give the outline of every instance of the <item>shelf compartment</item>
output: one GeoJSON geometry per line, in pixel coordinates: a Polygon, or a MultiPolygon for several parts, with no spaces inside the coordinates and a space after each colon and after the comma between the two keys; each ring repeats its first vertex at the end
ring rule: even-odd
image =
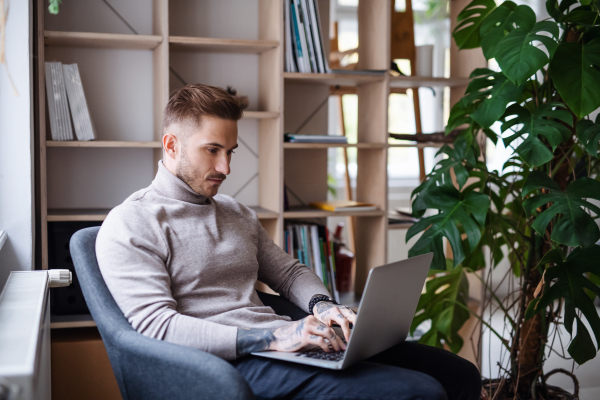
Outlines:
{"type": "Polygon", "coordinates": [[[161,44],[163,40],[162,36],[154,35],[115,34],[105,33],[73,32],[57,31],[44,31],[44,43],[46,46],[67,47],[98,48],[152,50],[156,48],[161,44]]]}
{"type": "Polygon", "coordinates": [[[63,315],[51,314],[51,319],[50,328],[53,329],[79,328],[90,327],[97,327],[95,322],[90,314],[63,315]]]}
{"type": "Polygon", "coordinates": [[[380,82],[384,80],[384,75],[341,74],[329,73],[331,74],[315,73],[293,73],[285,72],[283,75],[286,82],[289,83],[315,83],[333,86],[357,86],[366,83],[380,82]]]}
{"type": "Polygon", "coordinates": [[[316,218],[332,217],[336,216],[343,217],[347,216],[366,217],[380,217],[386,215],[384,211],[380,210],[364,211],[333,212],[306,207],[299,207],[297,208],[293,207],[290,211],[285,211],[283,214],[284,218],[291,219],[316,218]]]}
{"type": "Polygon", "coordinates": [[[213,53],[245,53],[258,54],[278,47],[280,42],[271,40],[249,40],[227,39],[206,38],[178,36],[169,36],[170,50],[179,51],[210,52],[213,53]]]}
{"type": "Polygon", "coordinates": [[[395,88],[408,89],[406,88],[429,87],[456,87],[467,86],[470,81],[470,78],[448,78],[432,77],[410,76],[400,76],[396,77],[390,77],[390,87],[395,88]]]}
{"type": "Polygon", "coordinates": [[[373,149],[383,149],[388,145],[380,143],[350,143],[346,144],[340,143],[296,143],[284,142],[284,149],[321,149],[341,147],[342,148],[350,148],[373,149]]]}
{"type": "MultiPolygon", "coordinates": [[[[104,221],[111,209],[107,208],[100,208],[96,209],[48,209],[47,222],[66,221],[104,221]]],[[[261,207],[253,206],[248,207],[253,209],[256,213],[259,219],[275,219],[279,217],[278,213],[261,207]]]]}
{"type": "Polygon", "coordinates": [[[76,147],[99,148],[162,148],[162,143],[158,141],[79,141],[75,140],[71,141],[58,141],[46,140],[46,147],[76,147]]]}

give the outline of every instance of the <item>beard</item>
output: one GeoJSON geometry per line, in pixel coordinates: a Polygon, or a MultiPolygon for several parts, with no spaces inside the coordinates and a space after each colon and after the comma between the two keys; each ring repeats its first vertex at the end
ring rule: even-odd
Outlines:
{"type": "MultiPolygon", "coordinates": [[[[198,194],[208,198],[217,194],[210,192],[201,187],[204,180],[200,173],[197,172],[190,163],[187,154],[185,146],[183,144],[182,147],[181,156],[176,169],[176,176],[183,181],[198,194]]],[[[226,175],[217,172],[208,176],[206,179],[217,179],[224,180],[226,179],[226,175]]]]}

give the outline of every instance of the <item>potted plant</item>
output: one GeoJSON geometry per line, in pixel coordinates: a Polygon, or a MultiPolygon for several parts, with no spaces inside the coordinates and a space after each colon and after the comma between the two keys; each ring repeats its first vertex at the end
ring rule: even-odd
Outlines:
{"type": "Polygon", "coordinates": [[[485,253],[489,254],[488,266],[491,270],[507,255],[518,284],[516,296],[509,299],[498,298],[486,279],[481,279],[488,298],[503,315],[510,335],[503,337],[480,315],[476,315],[484,325],[500,338],[509,361],[502,368],[500,379],[484,382],[484,388],[493,398],[548,399],[565,391],[546,385],[546,378],[557,371],[544,372],[544,362],[558,342],[552,341],[561,323],[570,335],[567,354],[579,365],[597,356],[597,349],[592,337],[600,344],[600,318],[592,300],[600,293],[600,232],[596,221],[600,215],[600,207],[591,199],[600,200],[599,166],[600,117],[593,121],[589,116],[600,107],[600,0],[548,0],[546,6],[551,19],[538,22],[531,7],[506,1],[499,5],[492,0],[473,0],[458,16],[458,24],[452,35],[460,49],[481,48],[487,60],[495,59],[501,70],[477,69],[472,72],[464,97],[452,107],[446,133],[459,131],[451,146],[445,145],[439,152],[445,156],[412,194],[413,214],[421,219],[408,230],[406,240],[423,233],[409,251],[410,257],[434,251],[432,276],[419,303],[412,330],[426,320],[431,320],[431,328],[421,339],[422,343],[448,347],[456,353],[464,344],[457,332],[469,317],[467,272],[485,269],[485,253]],[[501,171],[489,170],[480,146],[482,134],[495,143],[501,141],[514,152],[501,171]],[[444,257],[443,238],[447,239],[452,251],[452,260],[444,257]]]}

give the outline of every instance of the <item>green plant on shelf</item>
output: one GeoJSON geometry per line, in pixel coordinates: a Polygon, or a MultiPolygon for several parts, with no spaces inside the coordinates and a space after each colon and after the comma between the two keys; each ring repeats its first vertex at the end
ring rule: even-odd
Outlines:
{"type": "Polygon", "coordinates": [[[475,69],[463,98],[452,107],[446,132],[461,130],[451,146],[445,145],[439,152],[445,156],[412,194],[413,214],[422,219],[408,230],[406,240],[423,233],[409,251],[410,257],[434,251],[433,270],[417,310],[412,330],[427,319],[432,321],[431,327],[420,342],[440,347],[446,345],[456,353],[465,345],[458,332],[470,316],[474,316],[502,342],[507,361],[499,369],[500,379],[488,382],[487,390],[523,399],[551,397],[560,390],[547,385],[543,367],[551,351],[571,359],[580,365],[595,357],[598,350],[591,336],[600,344],[600,318],[592,300],[600,294],[600,230],[596,222],[600,209],[591,199],[600,200],[599,165],[600,118],[593,119],[589,116],[600,107],[600,0],[548,0],[546,4],[550,19],[538,21],[531,7],[506,1],[499,5],[492,0],[473,0],[459,15],[453,37],[460,50],[481,48],[487,60],[495,59],[501,71],[483,68],[475,69]],[[469,309],[467,272],[476,272],[486,292],[483,302],[504,314],[505,334],[501,334],[491,326],[491,315],[485,318],[469,309]],[[489,281],[490,272],[502,259],[509,260],[515,291],[505,299],[498,298],[489,281]],[[500,171],[488,169],[480,145],[483,134],[495,144],[501,141],[513,154],[500,171]],[[567,355],[554,348],[562,323],[570,336],[567,355]],[[452,260],[447,260],[444,254],[444,237],[452,250],[452,260]]]}
{"type": "Polygon", "coordinates": [[[48,10],[50,13],[55,15],[59,13],[59,4],[63,1],[59,0],[49,0],[49,3],[48,10]]]}

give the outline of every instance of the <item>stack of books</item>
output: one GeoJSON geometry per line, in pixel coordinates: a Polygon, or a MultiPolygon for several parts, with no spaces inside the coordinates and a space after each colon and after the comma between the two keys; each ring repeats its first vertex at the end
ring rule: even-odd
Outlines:
{"type": "Polygon", "coordinates": [[[284,15],[285,21],[285,72],[318,73],[329,73],[329,68],[322,41],[321,27],[317,0],[285,0],[285,11],[284,15]]]}
{"type": "Polygon", "coordinates": [[[292,143],[325,143],[344,144],[348,143],[346,136],[334,135],[304,135],[289,133],[284,133],[284,141],[292,143]]]}
{"type": "Polygon", "coordinates": [[[95,140],[95,136],[77,64],[64,65],[59,62],[45,62],[46,85],[51,134],[52,140],[61,141],[74,140],[71,118],[72,117],[76,135],[78,140],[83,141],[95,140]]]}
{"type": "Polygon", "coordinates": [[[288,224],[285,233],[285,251],[305,265],[314,272],[323,282],[325,286],[334,297],[334,299],[339,303],[339,292],[337,288],[336,281],[335,260],[333,242],[329,240],[329,233],[327,227],[323,225],[311,224],[288,224]]]}

